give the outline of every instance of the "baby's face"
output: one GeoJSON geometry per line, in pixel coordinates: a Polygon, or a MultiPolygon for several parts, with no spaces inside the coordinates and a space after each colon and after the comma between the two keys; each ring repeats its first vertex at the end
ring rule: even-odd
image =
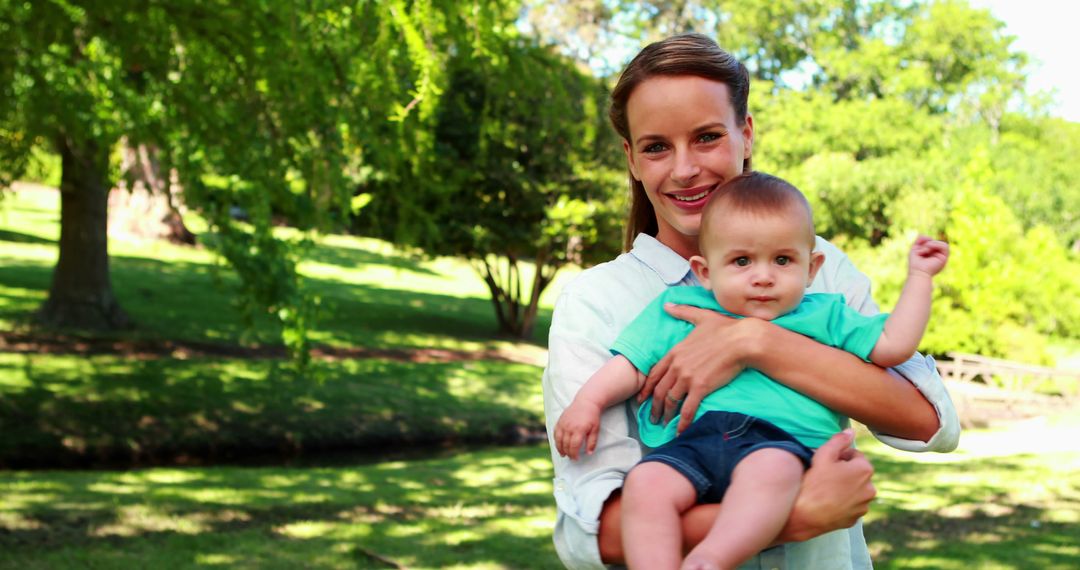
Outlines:
{"type": "Polygon", "coordinates": [[[734,314],[770,320],[789,312],[798,306],[823,257],[821,253],[813,254],[809,236],[813,235],[806,215],[797,209],[788,209],[792,211],[763,215],[741,214],[721,215],[711,227],[709,236],[702,236],[703,262],[694,263],[694,268],[703,286],[711,290],[721,306],[734,314]]]}

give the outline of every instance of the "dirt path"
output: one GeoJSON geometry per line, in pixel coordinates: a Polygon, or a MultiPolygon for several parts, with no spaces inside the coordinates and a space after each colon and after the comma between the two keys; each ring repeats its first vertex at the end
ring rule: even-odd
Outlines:
{"type": "MultiPolygon", "coordinates": [[[[0,352],[26,354],[88,355],[115,355],[130,359],[143,360],[166,358],[188,359],[195,358],[282,359],[288,357],[284,347],[263,345],[249,346],[192,341],[103,339],[70,335],[0,332],[0,352]]],[[[470,351],[431,348],[415,349],[383,349],[318,346],[312,349],[312,356],[317,359],[331,361],[372,358],[421,363],[490,360],[544,366],[548,352],[541,347],[521,346],[511,348],[470,351]]]]}

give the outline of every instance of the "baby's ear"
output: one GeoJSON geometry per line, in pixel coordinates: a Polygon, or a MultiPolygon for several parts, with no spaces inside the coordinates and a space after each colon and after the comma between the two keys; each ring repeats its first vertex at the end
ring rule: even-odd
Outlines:
{"type": "Polygon", "coordinates": [[[811,253],[807,283],[808,288],[815,278],[817,273],[823,265],[825,258],[824,253],[819,251],[812,251],[811,253]]]}
{"type": "Polygon", "coordinates": [[[709,278],[709,270],[707,260],[701,256],[696,255],[689,258],[690,265],[693,272],[702,286],[706,289],[711,289],[709,278]]]}

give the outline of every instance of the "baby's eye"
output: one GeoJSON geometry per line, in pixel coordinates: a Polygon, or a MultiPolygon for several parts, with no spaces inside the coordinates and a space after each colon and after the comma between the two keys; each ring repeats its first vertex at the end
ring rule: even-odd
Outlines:
{"type": "Polygon", "coordinates": [[[789,264],[791,259],[787,256],[778,256],[776,259],[776,263],[779,265],[784,266],[789,264]]]}
{"type": "Polygon", "coordinates": [[[734,264],[740,267],[744,267],[749,265],[750,261],[748,257],[743,256],[735,259],[734,264]]]}

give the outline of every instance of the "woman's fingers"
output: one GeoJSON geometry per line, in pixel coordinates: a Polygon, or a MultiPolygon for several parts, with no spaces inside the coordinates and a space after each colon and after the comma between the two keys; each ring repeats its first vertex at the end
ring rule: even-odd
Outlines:
{"type": "Polygon", "coordinates": [[[681,434],[692,422],[696,415],[698,407],[701,401],[706,394],[703,389],[691,389],[688,393],[681,407],[681,416],[677,428],[677,432],[681,434]]]}
{"type": "MultiPolygon", "coordinates": [[[[670,411],[670,408],[678,403],[678,396],[672,393],[674,386],[675,378],[671,370],[670,366],[666,366],[663,373],[657,380],[652,394],[651,420],[656,423],[670,411]]],[[[663,358],[670,362],[671,353],[663,358]]]]}
{"type": "Polygon", "coordinates": [[[681,406],[686,396],[682,391],[676,378],[672,388],[665,394],[665,405],[662,417],[664,425],[673,420],[676,415],[680,413],[681,406]]]}
{"type": "Polygon", "coordinates": [[[819,462],[828,463],[846,459],[845,455],[850,455],[851,447],[854,436],[854,431],[848,428],[835,434],[827,441],[817,449],[812,458],[812,465],[819,462]]]}
{"type": "Polygon", "coordinates": [[[704,319],[714,313],[714,311],[688,305],[683,305],[671,303],[664,303],[664,310],[670,315],[678,319],[697,325],[704,319]]]}
{"type": "Polygon", "coordinates": [[[649,397],[653,395],[654,391],[658,382],[666,373],[671,361],[671,354],[669,353],[653,366],[642,387],[638,395],[638,402],[639,404],[649,397]]]}

